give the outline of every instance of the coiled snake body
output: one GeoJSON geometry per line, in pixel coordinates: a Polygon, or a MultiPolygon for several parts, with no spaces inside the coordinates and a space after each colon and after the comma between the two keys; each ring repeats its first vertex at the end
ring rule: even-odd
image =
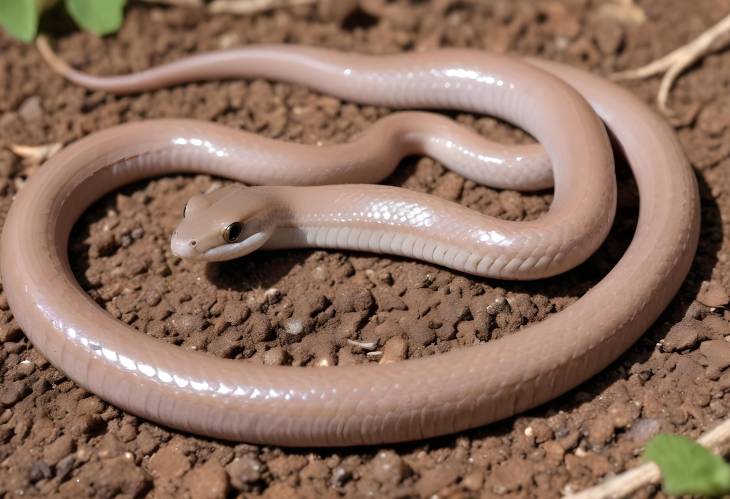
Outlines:
{"type": "Polygon", "coordinates": [[[493,115],[523,127],[544,146],[501,147],[490,143],[440,117],[415,112],[390,115],[351,143],[320,148],[275,142],[207,123],[184,120],[160,120],[123,125],[90,135],[56,154],[22,189],[9,212],[1,242],[0,266],[4,288],[16,319],[36,347],[71,379],[122,409],[180,430],[233,440],[299,446],[338,446],[415,440],[483,425],[545,402],[594,375],[625,351],[662,312],[686,276],[698,242],[699,204],[695,178],[670,127],[634,97],[613,84],[579,70],[546,61],[516,59],[460,49],[377,57],[295,46],[260,46],[202,55],[133,75],[103,78],[77,73],[45,49],[43,53],[56,70],[85,87],[118,92],[136,92],[189,80],[260,77],[299,83],[349,101],[400,108],[447,108],[493,115]],[[265,366],[217,358],[168,345],[137,332],[105,313],[79,286],[68,267],[67,246],[70,229],[83,210],[102,195],[135,180],[172,172],[203,171],[263,187],[233,187],[192,199],[172,240],[172,250],[183,256],[213,260],[237,257],[260,247],[317,246],[359,249],[411,256],[475,274],[503,278],[529,279],[557,274],[583,261],[601,244],[613,220],[616,198],[611,150],[599,116],[606,123],[631,165],[641,197],[636,235],[622,259],[606,277],[570,307],[509,337],[440,355],[386,365],[315,369],[265,366]],[[469,177],[502,187],[540,189],[555,181],[554,201],[547,215],[536,221],[519,223],[496,220],[432,197],[389,187],[361,184],[382,180],[405,154],[429,153],[469,177]],[[300,187],[294,185],[356,182],[361,185],[300,187]]]}

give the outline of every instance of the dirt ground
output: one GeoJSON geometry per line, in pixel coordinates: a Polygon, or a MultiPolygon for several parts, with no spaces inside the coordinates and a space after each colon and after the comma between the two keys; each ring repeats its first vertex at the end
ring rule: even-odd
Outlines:
{"type": "MultiPolygon", "coordinates": [[[[673,432],[695,437],[728,416],[730,394],[730,349],[724,339],[730,335],[730,313],[720,307],[730,286],[730,54],[729,50],[708,56],[679,80],[670,100],[677,113],[672,121],[701,182],[703,217],[699,253],[679,295],[655,325],[609,369],[559,399],[507,421],[459,434],[405,445],[332,450],[290,449],[229,443],[178,433],[121,412],[68,380],[31,346],[0,296],[0,497],[34,496],[93,497],[258,497],[555,497],[593,485],[640,462],[642,445],[657,432],[673,432]]],[[[168,240],[187,198],[222,181],[205,176],[164,178],[138,184],[103,198],[79,221],[69,248],[74,270],[83,287],[111,314],[159,340],[225,357],[275,364],[317,367],[431,355],[508,335],[569,305],[608,272],[631,239],[639,202],[629,171],[619,164],[620,209],[610,239],[587,263],[562,277],[524,284],[478,279],[409,260],[346,252],[298,251],[263,253],[225,264],[190,263],[171,256],[168,240]]],[[[687,42],[730,11],[730,0],[639,1],[647,20],[619,14],[597,1],[390,1],[381,13],[357,11],[338,23],[324,18],[307,6],[250,17],[214,16],[196,11],[136,5],[129,9],[122,31],[103,39],[60,28],[57,45],[64,60],[96,74],[117,74],[144,68],[188,54],[257,42],[303,43],[371,53],[385,53],[439,46],[468,46],[492,51],[534,55],[567,62],[601,74],[641,65],[687,42]]],[[[9,144],[66,143],[114,124],[158,117],[195,117],[281,139],[307,143],[344,141],[390,111],[350,104],[294,86],[265,81],[188,84],[126,98],[85,91],[50,73],[33,48],[0,36],[0,221],[23,183],[39,166],[8,151],[9,144]]],[[[552,195],[500,192],[465,181],[428,158],[406,160],[388,182],[450,199],[489,214],[513,220],[537,218],[547,210],[552,195]]],[[[488,118],[457,113],[454,118],[499,141],[527,141],[525,134],[488,118]]],[[[626,85],[653,106],[658,79],[626,85]]],[[[638,497],[663,496],[653,487],[642,490],[638,497]]]]}

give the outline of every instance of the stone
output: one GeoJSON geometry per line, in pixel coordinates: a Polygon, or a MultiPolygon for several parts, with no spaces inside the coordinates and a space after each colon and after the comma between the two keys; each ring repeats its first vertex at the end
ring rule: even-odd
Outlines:
{"type": "Polygon", "coordinates": [[[332,471],[330,480],[330,484],[335,487],[341,487],[347,483],[352,477],[352,473],[345,468],[341,466],[336,466],[332,471]]]}
{"type": "Polygon", "coordinates": [[[404,479],[410,475],[412,471],[408,465],[398,454],[390,450],[383,450],[376,455],[371,462],[372,475],[375,480],[383,484],[397,485],[404,479]]]}
{"type": "Polygon", "coordinates": [[[671,352],[689,349],[695,347],[699,340],[701,330],[697,325],[697,321],[683,321],[674,325],[667,334],[662,344],[662,350],[666,352],[671,352]]]}
{"type": "Polygon", "coordinates": [[[371,309],[374,302],[373,297],[369,290],[363,287],[351,286],[346,286],[336,291],[334,302],[334,307],[337,312],[342,313],[360,311],[367,311],[371,309]]]}
{"type": "Polygon", "coordinates": [[[190,461],[183,449],[184,444],[178,439],[173,439],[155,453],[149,460],[149,468],[152,474],[160,479],[167,480],[183,476],[191,467],[190,461]]]}
{"type": "Polygon", "coordinates": [[[188,336],[193,333],[202,331],[205,326],[205,321],[201,314],[175,314],[170,320],[170,329],[180,336],[188,336]]]}
{"type": "Polygon", "coordinates": [[[720,370],[724,369],[730,365],[730,343],[724,340],[709,340],[701,343],[700,348],[700,352],[706,357],[709,364],[713,367],[720,370]]]}
{"type": "Polygon", "coordinates": [[[475,492],[480,491],[482,487],[484,482],[484,474],[478,471],[475,471],[468,474],[462,479],[461,484],[467,489],[475,492]]]}
{"type": "Polygon", "coordinates": [[[400,361],[404,359],[407,352],[407,343],[401,336],[396,336],[388,339],[383,348],[383,355],[379,362],[381,364],[386,364],[400,361]]]}
{"type": "Polygon", "coordinates": [[[247,490],[253,484],[260,481],[265,470],[265,466],[258,458],[251,456],[244,456],[239,458],[234,459],[231,463],[226,466],[226,470],[230,478],[231,485],[238,490],[247,490]]]}
{"type": "Polygon", "coordinates": [[[601,446],[606,444],[612,439],[615,429],[612,421],[610,415],[599,415],[599,416],[589,421],[587,426],[588,440],[593,446],[601,446]]]}
{"type": "Polygon", "coordinates": [[[223,319],[229,324],[234,325],[238,325],[248,317],[250,312],[247,306],[241,302],[227,302],[224,307],[222,314],[223,319]]]}
{"type": "Polygon", "coordinates": [[[43,112],[41,100],[39,96],[34,95],[25,99],[20,105],[18,109],[18,114],[24,121],[31,121],[39,119],[42,116],[43,112]]]}
{"type": "Polygon", "coordinates": [[[657,419],[649,418],[641,418],[636,421],[626,433],[628,437],[639,445],[643,445],[654,436],[660,432],[661,428],[661,424],[657,419]]]}
{"type": "Polygon", "coordinates": [[[556,440],[550,440],[545,442],[542,446],[546,453],[547,458],[553,461],[561,462],[565,454],[565,450],[556,440]]]}
{"type": "Polygon", "coordinates": [[[216,461],[208,461],[203,465],[192,470],[185,476],[184,482],[190,492],[191,496],[197,499],[224,499],[227,495],[229,487],[228,476],[225,469],[216,461]]]}
{"type": "Polygon", "coordinates": [[[727,292],[721,284],[715,281],[706,281],[702,283],[699,293],[697,296],[697,300],[704,305],[711,307],[722,307],[726,305],[730,302],[730,298],[727,292]]]}
{"type": "Polygon", "coordinates": [[[263,356],[263,363],[266,365],[283,365],[287,363],[290,359],[290,355],[282,348],[278,346],[266,351],[263,356]]]}

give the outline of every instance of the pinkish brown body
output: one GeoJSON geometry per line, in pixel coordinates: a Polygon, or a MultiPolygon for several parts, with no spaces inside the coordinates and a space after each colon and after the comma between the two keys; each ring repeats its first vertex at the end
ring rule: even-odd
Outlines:
{"type": "MultiPolygon", "coordinates": [[[[496,165],[492,170],[507,179],[500,186],[540,188],[550,184],[545,157],[534,147],[496,151],[473,134],[436,118],[410,112],[387,118],[350,144],[319,148],[274,142],[198,121],[168,120],[130,124],[96,133],[64,149],[30,180],[11,208],[1,243],[0,266],[5,291],[16,318],[37,348],[77,383],[127,411],[178,429],[222,438],[271,444],[333,446],[403,441],[449,433],[495,421],[547,401],[594,375],[625,351],[657,317],[677,291],[690,266],[699,234],[699,206],[696,182],[671,129],[634,97],[612,84],[578,70],[543,61],[523,61],[464,50],[372,57],[301,47],[255,47],[195,57],[135,75],[102,79],[74,72],[46,53],[55,69],[83,86],[118,92],[135,92],[189,80],[240,77],[262,77],[300,83],[347,100],[394,107],[450,108],[494,115],[523,127],[541,143],[554,168],[555,198],[548,215],[535,222],[516,223],[490,219],[454,204],[398,189],[372,185],[283,187],[271,184],[370,182],[383,178],[404,154],[427,153],[445,160],[466,176],[478,177],[494,157],[525,178],[514,180],[496,165]],[[315,369],[263,366],[215,358],[168,345],[134,331],[99,308],[76,283],[66,259],[69,230],[82,211],[103,194],[131,181],[175,171],[200,171],[266,186],[251,190],[272,210],[255,227],[274,227],[263,243],[271,247],[314,246],[354,248],[412,256],[480,275],[524,279],[552,275],[580,263],[601,243],[614,217],[615,193],[611,153],[601,122],[577,92],[581,92],[612,131],[631,164],[642,197],[636,236],[615,269],[578,301],[565,310],[508,338],[436,356],[387,365],[315,369]],[[535,166],[536,177],[511,156],[517,154],[535,166]]],[[[214,199],[197,200],[173,239],[175,252],[202,258],[223,255],[227,250],[208,251],[247,240],[247,231],[232,243],[220,236],[232,220],[250,224],[262,211],[251,207],[245,191],[233,189],[214,199]]]]}

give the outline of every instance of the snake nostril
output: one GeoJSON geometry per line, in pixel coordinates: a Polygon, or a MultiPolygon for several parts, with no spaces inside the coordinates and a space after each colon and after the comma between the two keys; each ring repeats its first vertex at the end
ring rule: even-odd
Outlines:
{"type": "Polygon", "coordinates": [[[197,241],[194,240],[190,242],[190,244],[193,248],[194,247],[197,245],[197,241]]]}

